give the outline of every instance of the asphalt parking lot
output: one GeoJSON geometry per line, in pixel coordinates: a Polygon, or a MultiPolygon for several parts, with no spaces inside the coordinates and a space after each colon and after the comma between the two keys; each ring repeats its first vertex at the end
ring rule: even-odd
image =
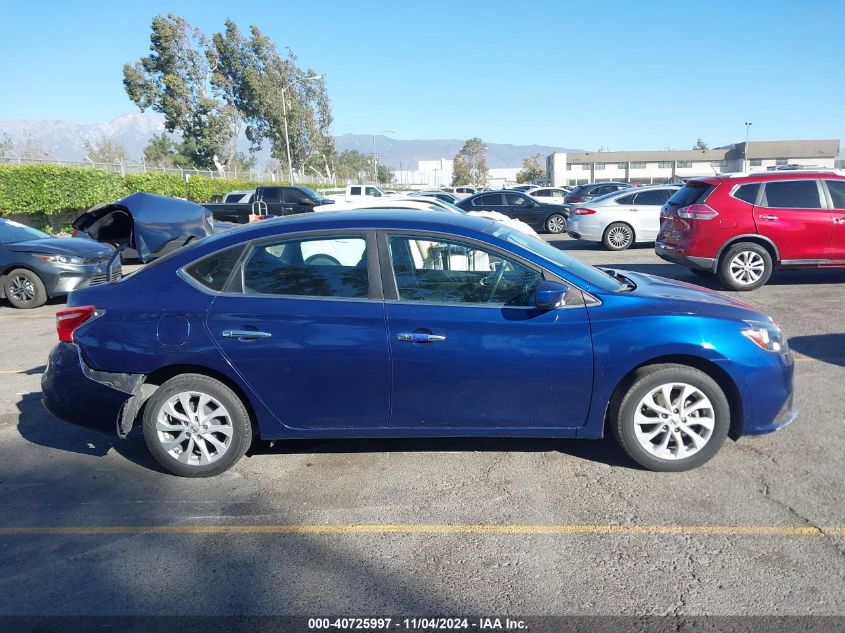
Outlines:
{"type": "MultiPolygon", "coordinates": [[[[328,441],[263,444],[231,470],[215,479],[189,480],[166,475],[154,464],[137,432],[124,441],[57,421],[40,406],[39,379],[55,337],[54,316],[60,302],[23,313],[0,303],[0,586],[0,615],[252,614],[343,615],[594,614],[696,614],[845,615],[845,408],[845,270],[778,272],[767,286],[741,297],[774,317],[788,337],[796,357],[796,395],[802,413],[790,427],[776,434],[728,442],[710,463],[689,473],[659,474],[639,470],[611,441],[459,440],[328,441]]],[[[590,263],[609,265],[706,284],[684,268],[658,260],[649,246],[614,254],[566,237],[551,241],[590,263]]]]}

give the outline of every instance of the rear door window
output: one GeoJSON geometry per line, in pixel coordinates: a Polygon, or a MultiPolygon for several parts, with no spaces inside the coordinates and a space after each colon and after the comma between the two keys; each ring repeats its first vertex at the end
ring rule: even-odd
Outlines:
{"type": "Polygon", "coordinates": [[[639,205],[656,206],[661,206],[669,199],[669,190],[650,190],[648,191],[643,191],[635,194],[635,204],[639,205]]]}
{"type": "Polygon", "coordinates": [[[502,194],[486,194],[482,196],[481,195],[480,202],[478,198],[473,202],[478,206],[503,206],[502,198],[502,194]]]}
{"type": "Polygon", "coordinates": [[[786,181],[772,181],[765,183],[763,206],[770,208],[785,208],[818,209],[822,208],[817,182],[813,179],[786,181]]]}
{"type": "Polygon", "coordinates": [[[267,188],[262,191],[262,200],[269,203],[281,202],[281,190],[277,188],[267,188]]]}
{"type": "Polygon", "coordinates": [[[277,241],[258,245],[246,256],[241,275],[242,293],[249,294],[349,298],[367,298],[369,294],[365,237],[361,235],[351,235],[277,241]]]}
{"type": "Polygon", "coordinates": [[[825,180],[832,199],[833,207],[837,209],[845,209],[845,180],[825,180]]]}

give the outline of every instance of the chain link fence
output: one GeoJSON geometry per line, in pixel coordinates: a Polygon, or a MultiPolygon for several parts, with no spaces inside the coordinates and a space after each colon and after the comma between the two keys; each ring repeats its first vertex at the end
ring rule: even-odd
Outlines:
{"type": "MultiPolygon", "coordinates": [[[[1,155],[0,164],[49,164],[73,167],[85,167],[99,169],[121,175],[153,172],[175,174],[184,178],[197,175],[212,178],[222,178],[246,180],[260,182],[279,182],[287,180],[288,175],[268,170],[228,170],[224,172],[214,170],[174,167],[164,167],[141,162],[128,161],[108,163],[88,160],[78,161],[67,161],[50,158],[27,158],[10,155],[1,155]]],[[[301,182],[328,184],[341,184],[336,180],[314,175],[310,175],[301,182]]],[[[298,180],[295,172],[294,181],[298,180]]]]}

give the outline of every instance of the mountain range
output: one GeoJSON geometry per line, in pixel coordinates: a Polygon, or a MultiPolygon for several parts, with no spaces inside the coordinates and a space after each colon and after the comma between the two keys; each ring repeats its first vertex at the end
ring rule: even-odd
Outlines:
{"type": "MultiPolygon", "coordinates": [[[[140,160],[143,150],[150,138],[164,130],[163,115],[150,112],[131,112],[108,122],[92,124],[81,124],[59,120],[33,120],[21,119],[0,121],[0,139],[7,136],[20,146],[31,138],[45,150],[50,159],[66,161],[85,161],[84,143],[106,137],[119,142],[126,146],[130,160],[140,160]]],[[[381,162],[395,169],[416,170],[418,160],[452,159],[465,141],[457,139],[433,140],[404,140],[376,134],[375,147],[381,162]]],[[[535,145],[519,145],[488,143],[487,161],[490,168],[521,167],[523,159],[538,153],[545,156],[555,151],[568,151],[560,147],[535,145]]],[[[352,150],[368,153],[373,151],[374,135],[345,134],[335,137],[337,151],[352,150]]],[[[265,147],[257,155],[259,168],[269,157],[269,150],[265,147]]],[[[244,137],[239,140],[239,149],[246,152],[249,144],[244,137]]]]}

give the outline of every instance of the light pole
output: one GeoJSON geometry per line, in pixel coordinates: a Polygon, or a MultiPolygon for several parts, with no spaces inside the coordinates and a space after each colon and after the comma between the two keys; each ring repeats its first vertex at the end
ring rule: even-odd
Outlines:
{"type": "Polygon", "coordinates": [[[292,162],[290,150],[288,127],[287,119],[286,92],[289,88],[298,83],[305,81],[318,81],[322,79],[322,75],[311,75],[292,81],[282,88],[281,92],[283,104],[283,115],[286,150],[288,166],[289,183],[292,183],[292,162]]]}
{"type": "Polygon", "coordinates": [[[391,133],[392,134],[396,132],[395,130],[383,130],[379,132],[372,135],[372,144],[373,166],[373,174],[374,182],[377,186],[379,184],[378,179],[377,165],[376,150],[376,135],[379,134],[391,133]]]}
{"type": "Polygon", "coordinates": [[[744,167],[743,171],[747,172],[749,170],[748,151],[749,138],[750,128],[752,126],[752,122],[745,122],[746,130],[746,140],[744,148],[744,167]]]}

